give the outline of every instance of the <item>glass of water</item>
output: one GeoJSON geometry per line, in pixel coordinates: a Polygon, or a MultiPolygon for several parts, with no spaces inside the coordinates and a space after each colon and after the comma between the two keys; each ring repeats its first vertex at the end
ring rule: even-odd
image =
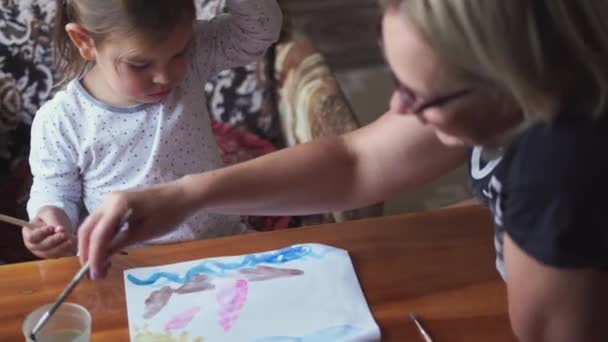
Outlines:
{"type": "Polygon", "coordinates": [[[35,341],[30,338],[30,334],[33,328],[46,311],[50,308],[52,304],[45,305],[37,309],[28,315],[23,324],[22,329],[26,342],[89,342],[91,334],[91,316],[87,309],[80,305],[72,303],[62,303],[46,324],[36,335],[35,341]]]}

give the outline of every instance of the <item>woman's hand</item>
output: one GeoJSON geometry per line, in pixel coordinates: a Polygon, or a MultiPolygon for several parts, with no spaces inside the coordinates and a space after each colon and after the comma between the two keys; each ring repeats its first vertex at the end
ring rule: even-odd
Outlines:
{"type": "Polygon", "coordinates": [[[168,232],[188,217],[191,212],[188,208],[180,181],[169,183],[148,188],[144,190],[115,192],[108,195],[104,202],[84,221],[78,231],[78,247],[81,264],[91,261],[91,270],[90,275],[92,279],[105,277],[110,255],[130,244],[137,242],[145,241],[168,232]],[[119,226],[123,218],[130,209],[132,212],[128,219],[128,230],[118,233],[119,226]]]}

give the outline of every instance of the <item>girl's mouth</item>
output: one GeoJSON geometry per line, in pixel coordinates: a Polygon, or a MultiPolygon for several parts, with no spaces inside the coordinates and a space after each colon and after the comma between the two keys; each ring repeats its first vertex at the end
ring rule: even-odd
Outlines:
{"type": "Polygon", "coordinates": [[[166,90],[164,91],[152,94],[149,96],[156,98],[163,98],[167,96],[172,91],[170,90],[166,90]]]}

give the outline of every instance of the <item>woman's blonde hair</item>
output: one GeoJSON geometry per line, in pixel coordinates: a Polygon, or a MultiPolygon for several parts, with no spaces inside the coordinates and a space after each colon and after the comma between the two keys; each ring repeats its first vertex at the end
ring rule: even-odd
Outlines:
{"type": "Polygon", "coordinates": [[[608,106],[608,1],[600,0],[380,0],[385,10],[398,10],[415,26],[442,58],[465,74],[488,82],[515,99],[528,119],[549,121],[561,112],[566,110],[589,113],[598,116],[607,112],[608,106]]]}
{"type": "Polygon", "coordinates": [[[101,44],[110,33],[143,33],[150,39],[159,40],[174,29],[179,22],[185,18],[193,20],[195,16],[194,0],[56,0],[57,12],[55,21],[53,45],[55,66],[62,78],[58,85],[62,85],[77,77],[83,70],[88,62],[81,58],[77,48],[70,39],[64,27],[71,22],[79,24],[85,28],[95,41],[96,44],[101,44]]]}

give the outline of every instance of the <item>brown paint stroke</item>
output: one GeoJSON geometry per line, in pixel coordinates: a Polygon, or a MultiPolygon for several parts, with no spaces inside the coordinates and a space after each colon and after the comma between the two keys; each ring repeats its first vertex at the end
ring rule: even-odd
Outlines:
{"type": "Polygon", "coordinates": [[[153,291],[150,295],[145,301],[144,318],[149,319],[153,317],[165,307],[169,301],[173,293],[173,289],[168,286],[164,286],[158,290],[153,291]]]}
{"type": "Polygon", "coordinates": [[[247,278],[247,280],[254,282],[257,281],[262,281],[279,278],[284,278],[298,276],[304,274],[303,270],[293,269],[288,269],[278,268],[266,266],[257,266],[253,268],[239,270],[239,273],[247,278]]]}
{"type": "Polygon", "coordinates": [[[166,286],[152,292],[149,297],[145,300],[144,319],[150,319],[160,312],[168,303],[173,294],[185,294],[215,289],[215,285],[211,284],[207,276],[199,274],[194,276],[187,282],[180,287],[176,289],[166,286]]]}
{"type": "Polygon", "coordinates": [[[209,277],[201,274],[196,274],[198,275],[193,276],[190,280],[174,291],[174,293],[181,294],[185,294],[215,289],[215,285],[214,285],[209,281],[209,277]]]}

